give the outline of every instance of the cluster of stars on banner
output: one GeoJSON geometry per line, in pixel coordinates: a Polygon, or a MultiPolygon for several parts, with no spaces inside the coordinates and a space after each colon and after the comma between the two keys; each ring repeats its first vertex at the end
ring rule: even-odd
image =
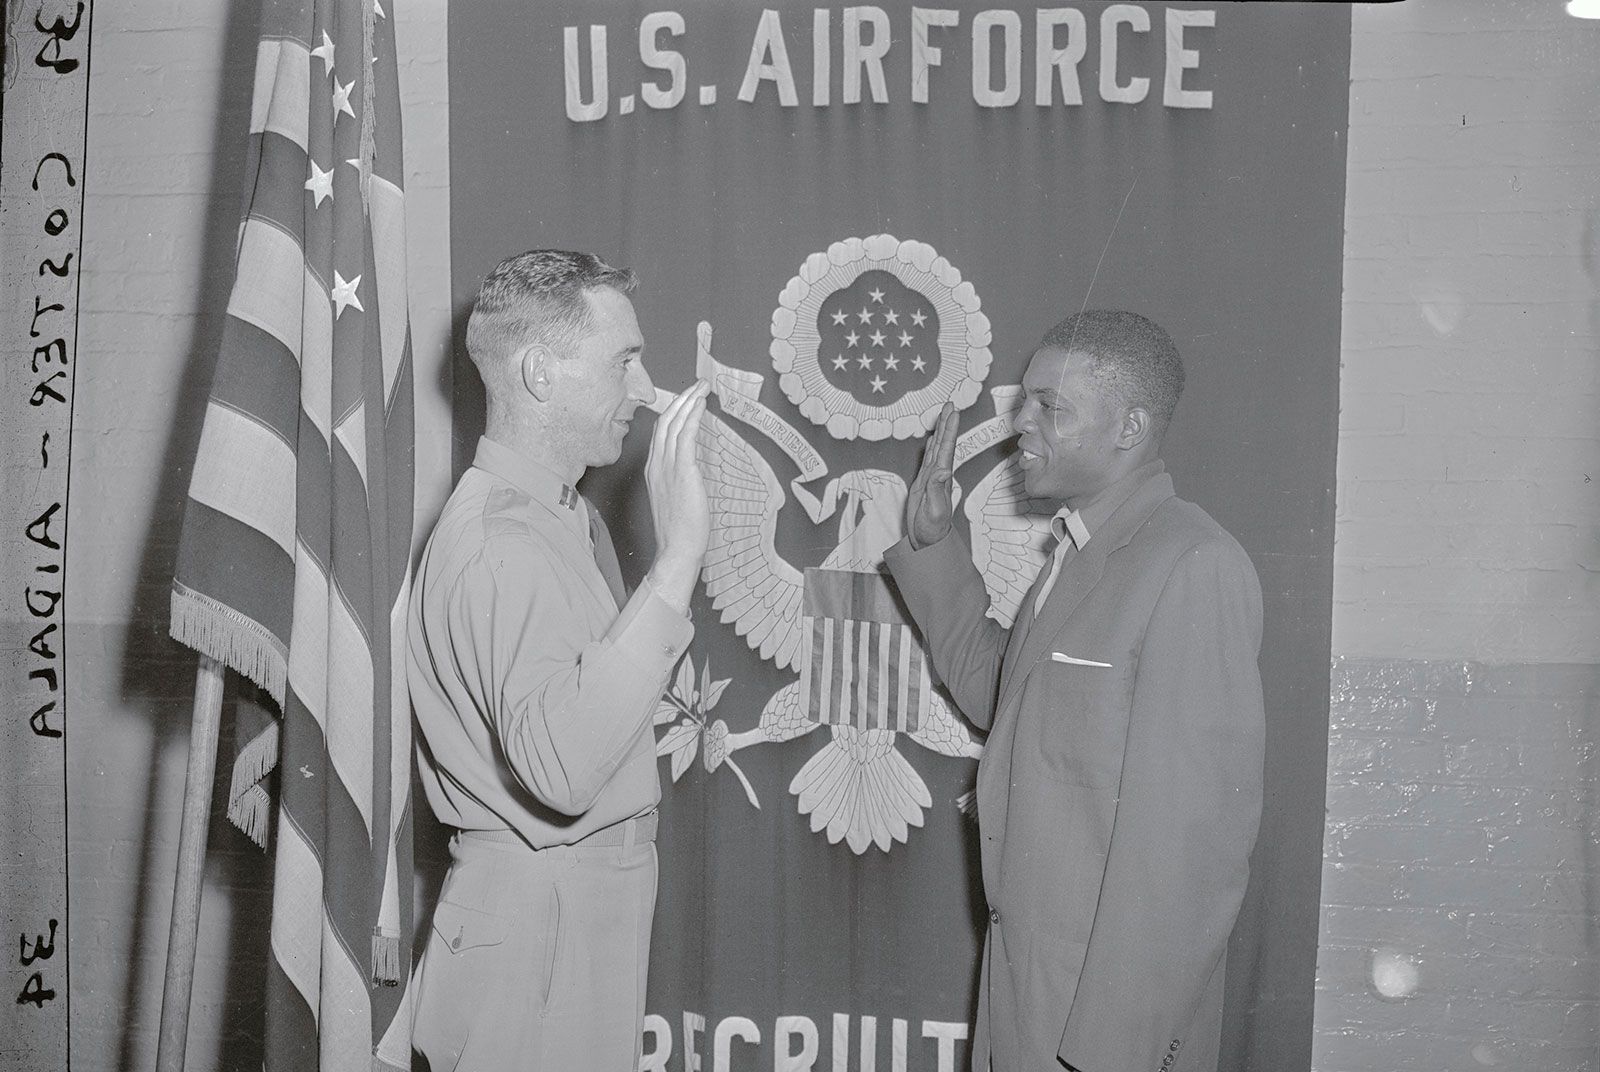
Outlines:
{"type": "Polygon", "coordinates": [[[827,380],[864,404],[883,406],[931,382],[939,369],[939,318],[928,299],[887,271],[874,270],[862,273],[851,285],[831,293],[818,313],[818,361],[827,380]]]}

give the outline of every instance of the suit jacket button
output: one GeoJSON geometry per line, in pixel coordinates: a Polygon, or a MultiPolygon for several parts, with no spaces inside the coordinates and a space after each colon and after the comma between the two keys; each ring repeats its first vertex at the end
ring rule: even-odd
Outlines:
{"type": "Polygon", "coordinates": [[[991,909],[990,915],[991,923],[995,925],[999,925],[1001,917],[998,909],[991,909]]]}

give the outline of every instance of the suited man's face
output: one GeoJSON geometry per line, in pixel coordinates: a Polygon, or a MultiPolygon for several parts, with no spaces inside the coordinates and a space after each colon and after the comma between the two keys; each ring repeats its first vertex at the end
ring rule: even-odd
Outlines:
{"type": "Polygon", "coordinates": [[[1014,419],[1026,491],[1033,497],[1061,501],[1074,508],[1093,498],[1120,476],[1126,413],[1100,390],[1091,373],[1093,358],[1083,352],[1044,347],[1034,354],[1023,377],[1024,400],[1014,419]]]}

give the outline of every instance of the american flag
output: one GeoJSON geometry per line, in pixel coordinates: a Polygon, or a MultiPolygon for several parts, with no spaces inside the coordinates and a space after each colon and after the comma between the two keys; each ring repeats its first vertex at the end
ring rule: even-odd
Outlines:
{"type": "Polygon", "coordinates": [[[406,299],[399,97],[393,23],[381,0],[263,0],[255,73],[245,208],[222,344],[189,490],[172,596],[172,635],[256,682],[277,701],[281,717],[239,752],[229,815],[264,846],[270,824],[275,837],[265,1068],[342,1070],[374,1068],[377,1043],[391,1027],[406,1034],[400,983],[410,968],[411,906],[410,718],[402,652],[413,500],[412,370],[406,299]],[[263,783],[274,763],[281,771],[275,814],[263,783]]]}
{"type": "Polygon", "coordinates": [[[891,405],[910,392],[931,384],[940,370],[941,358],[938,342],[941,321],[932,302],[890,272],[875,268],[860,274],[849,286],[836,290],[820,306],[817,317],[819,367],[827,381],[865,405],[879,407],[891,405]]]}
{"type": "Polygon", "coordinates": [[[849,725],[859,729],[916,732],[928,716],[932,685],[924,651],[899,608],[886,576],[874,573],[808,568],[804,576],[802,624],[808,635],[801,655],[801,694],[808,718],[821,724],[849,725]]]}

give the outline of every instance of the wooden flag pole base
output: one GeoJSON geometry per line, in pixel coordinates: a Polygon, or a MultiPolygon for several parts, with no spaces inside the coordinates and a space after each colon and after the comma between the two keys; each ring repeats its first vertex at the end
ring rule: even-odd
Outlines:
{"type": "Polygon", "coordinates": [[[156,1065],[157,1072],[181,1072],[184,1062],[195,964],[204,859],[207,845],[210,807],[218,747],[224,675],[222,663],[201,654],[197,674],[176,873],[176,879],[167,952],[156,1065]]]}

